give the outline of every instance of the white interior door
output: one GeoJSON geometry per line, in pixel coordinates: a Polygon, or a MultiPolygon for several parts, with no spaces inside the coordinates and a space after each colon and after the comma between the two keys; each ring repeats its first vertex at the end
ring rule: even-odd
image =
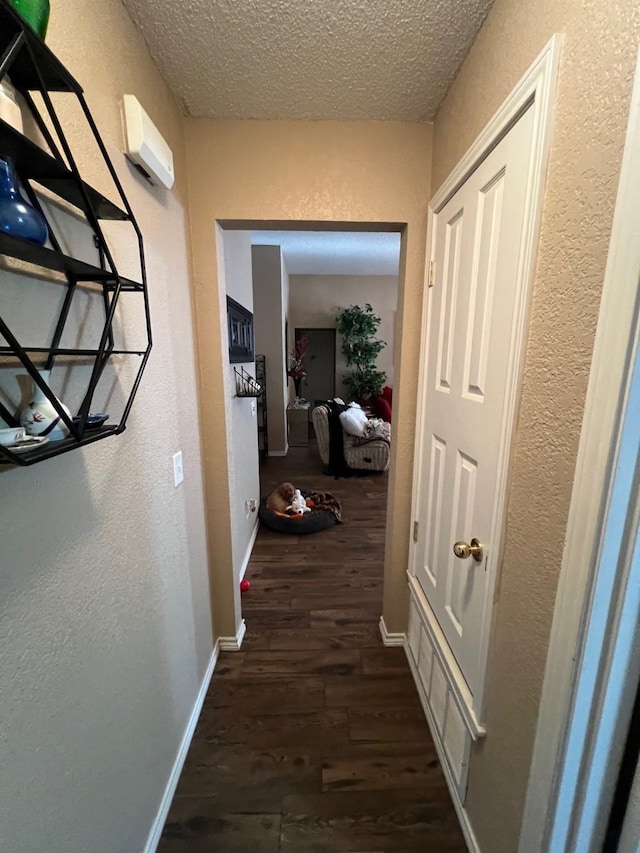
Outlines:
{"type": "Polygon", "coordinates": [[[533,110],[529,108],[442,208],[433,213],[430,256],[435,265],[433,283],[428,292],[422,413],[416,501],[417,540],[413,550],[412,567],[472,696],[482,682],[494,583],[497,569],[496,553],[503,520],[504,468],[511,441],[509,408],[513,397],[511,354],[520,343],[522,319],[516,284],[520,278],[525,217],[532,160],[533,110]],[[453,545],[459,540],[469,544],[475,537],[482,545],[481,559],[454,557],[453,545]]]}

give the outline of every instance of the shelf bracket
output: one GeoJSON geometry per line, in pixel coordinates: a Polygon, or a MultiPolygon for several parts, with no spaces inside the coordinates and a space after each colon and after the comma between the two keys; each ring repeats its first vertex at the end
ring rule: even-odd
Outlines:
{"type": "Polygon", "coordinates": [[[25,42],[25,37],[23,32],[19,32],[14,38],[0,59],[0,80],[2,80],[7,73],[25,42]]]}

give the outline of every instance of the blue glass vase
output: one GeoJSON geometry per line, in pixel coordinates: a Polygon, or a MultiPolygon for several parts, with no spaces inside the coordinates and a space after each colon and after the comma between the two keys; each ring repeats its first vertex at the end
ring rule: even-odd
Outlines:
{"type": "Polygon", "coordinates": [[[21,238],[44,246],[48,236],[47,224],[41,214],[23,199],[20,193],[16,172],[12,160],[6,157],[0,157],[0,231],[15,237],[21,238]]]}

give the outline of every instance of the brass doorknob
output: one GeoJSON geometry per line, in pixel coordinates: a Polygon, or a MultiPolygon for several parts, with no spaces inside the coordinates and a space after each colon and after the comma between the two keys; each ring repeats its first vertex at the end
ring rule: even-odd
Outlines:
{"type": "Polygon", "coordinates": [[[469,544],[460,540],[454,544],[453,549],[455,556],[461,559],[466,559],[471,555],[475,561],[480,562],[483,560],[483,545],[474,537],[469,544]]]}

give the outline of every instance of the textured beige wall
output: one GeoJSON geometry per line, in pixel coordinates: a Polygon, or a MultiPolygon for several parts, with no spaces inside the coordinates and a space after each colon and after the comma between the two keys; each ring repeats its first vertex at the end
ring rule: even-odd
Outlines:
{"type": "MultiPolygon", "coordinates": [[[[52,5],[49,43],[81,83],[145,236],[155,345],[126,433],[29,468],[0,471],[0,848],[13,853],[84,853],[88,851],[142,851],[212,650],[200,445],[190,300],[186,181],[182,118],[119,0],[69,0],[52,5]],[[172,192],[152,188],[126,163],[121,153],[119,101],[123,92],[136,93],[175,153],[177,184],[172,192]],[[182,448],[186,478],[182,487],[173,489],[171,454],[182,448]]],[[[85,131],[67,96],[57,96],[81,167],[89,181],[111,193],[95,149],[87,150],[85,131]]],[[[122,226],[113,226],[111,246],[126,262],[129,250],[122,226]]],[[[128,336],[139,331],[139,315],[132,321],[120,320],[128,336]]],[[[31,329],[29,316],[21,317],[23,328],[31,329]]]]}
{"type": "Polygon", "coordinates": [[[497,0],[438,115],[434,129],[433,190],[437,188],[554,32],[563,33],[564,39],[522,399],[515,444],[505,552],[497,596],[496,623],[491,646],[487,703],[487,739],[474,747],[471,760],[467,807],[482,849],[494,853],[512,853],[516,850],[563,544],[576,452],[610,230],[639,32],[638,6],[635,0],[608,3],[579,0],[521,2],[517,0],[497,0]]]}
{"type": "Polygon", "coordinates": [[[264,354],[267,382],[268,453],[281,455],[288,450],[286,411],[288,396],[285,381],[285,361],[286,345],[284,339],[284,320],[286,312],[285,284],[288,280],[280,246],[253,245],[252,249],[255,320],[256,353],[264,354]]]}
{"type": "MultiPolygon", "coordinates": [[[[403,240],[406,274],[398,295],[397,329],[402,323],[402,338],[396,337],[396,372],[402,364],[402,373],[395,383],[393,462],[390,474],[389,529],[386,546],[384,614],[390,631],[403,630],[406,621],[407,599],[406,576],[416,396],[426,225],[426,211],[430,184],[431,126],[394,123],[271,122],[189,119],[186,124],[196,309],[200,346],[201,375],[206,378],[202,400],[204,421],[215,426],[211,439],[204,435],[204,455],[213,562],[217,563],[219,545],[224,557],[224,537],[216,541],[212,520],[221,503],[216,486],[226,468],[226,452],[218,434],[224,427],[215,408],[215,392],[222,380],[218,343],[214,338],[219,307],[214,245],[211,238],[215,220],[279,223],[300,221],[353,223],[359,231],[368,223],[409,223],[403,240]]],[[[224,611],[232,606],[224,568],[214,574],[214,597],[224,611]]]]}
{"type": "MultiPolygon", "coordinates": [[[[244,368],[250,375],[255,376],[255,362],[230,365],[227,355],[226,379],[224,393],[228,422],[229,506],[231,524],[233,571],[236,589],[239,582],[240,573],[247,556],[247,552],[258,522],[257,513],[247,509],[247,501],[253,500],[258,501],[260,496],[257,421],[255,410],[255,398],[237,397],[236,374],[234,368],[244,368]]],[[[250,231],[224,231],[223,236],[225,293],[253,313],[252,256],[250,231]]],[[[227,315],[222,317],[221,332],[224,353],[228,353],[227,315]]]]}
{"type": "MultiPolygon", "coordinates": [[[[387,373],[387,384],[393,386],[394,374],[394,330],[398,288],[398,280],[396,276],[291,275],[290,313],[293,327],[326,328],[335,328],[337,310],[342,307],[369,302],[382,321],[376,335],[388,344],[378,356],[377,367],[387,373]]],[[[336,394],[343,397],[346,392],[342,376],[348,368],[341,347],[341,339],[337,334],[336,343],[336,394]]]]}

